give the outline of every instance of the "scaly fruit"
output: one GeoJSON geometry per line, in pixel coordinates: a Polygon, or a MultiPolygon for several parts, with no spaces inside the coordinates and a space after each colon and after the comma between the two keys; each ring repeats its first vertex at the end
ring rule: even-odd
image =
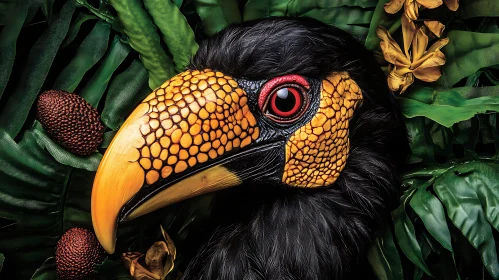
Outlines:
{"type": "Polygon", "coordinates": [[[89,230],[81,228],[72,228],[65,233],[58,242],[56,250],[56,266],[57,272],[61,280],[72,279],[70,280],[91,279],[94,277],[94,270],[95,266],[103,261],[106,255],[104,250],[98,241],[94,233],[89,230]]]}
{"type": "Polygon", "coordinates": [[[75,154],[80,155],[88,155],[96,151],[103,139],[104,126],[102,125],[98,111],[82,98],[76,94],[63,91],[51,90],[45,92],[40,95],[37,106],[37,118],[50,137],[63,147],[75,154]]]}

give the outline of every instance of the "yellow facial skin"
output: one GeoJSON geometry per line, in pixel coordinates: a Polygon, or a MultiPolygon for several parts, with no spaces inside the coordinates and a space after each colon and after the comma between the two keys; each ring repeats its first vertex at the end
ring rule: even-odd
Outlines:
{"type": "MultiPolygon", "coordinates": [[[[95,232],[103,247],[110,253],[114,252],[115,234],[118,215],[123,206],[143,187],[144,183],[151,185],[158,181],[183,172],[194,165],[216,158],[236,148],[245,147],[259,137],[260,132],[255,118],[249,109],[246,94],[231,77],[207,69],[203,71],[186,71],[174,77],[152,93],[139,105],[122,126],[108,148],[101,162],[95,178],[92,194],[92,218],[95,232]]],[[[215,190],[222,180],[224,188],[241,182],[224,168],[211,168],[200,173],[198,187],[189,189],[181,186],[172,187],[168,192],[178,194],[170,201],[179,201],[189,197],[215,190]],[[188,191],[178,191],[181,187],[188,191]]],[[[153,208],[164,207],[166,203],[156,203],[153,208]]],[[[141,215],[151,211],[150,209],[133,215],[141,215]]]]}
{"type": "Polygon", "coordinates": [[[286,161],[282,181],[290,186],[314,188],[329,185],[334,183],[345,166],[349,150],[348,126],[355,110],[362,98],[362,93],[357,84],[351,79],[347,73],[335,73],[323,80],[319,110],[310,122],[300,128],[291,136],[286,145],[286,161]]]}

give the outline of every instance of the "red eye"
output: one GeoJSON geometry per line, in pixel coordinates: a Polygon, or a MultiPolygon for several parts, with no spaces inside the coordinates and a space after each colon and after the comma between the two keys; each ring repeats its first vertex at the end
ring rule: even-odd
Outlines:
{"type": "Polygon", "coordinates": [[[289,123],[294,121],[300,117],[308,106],[307,92],[310,87],[307,81],[302,77],[298,75],[287,75],[272,79],[264,85],[260,93],[258,100],[259,107],[266,116],[275,121],[281,123],[289,123]]]}

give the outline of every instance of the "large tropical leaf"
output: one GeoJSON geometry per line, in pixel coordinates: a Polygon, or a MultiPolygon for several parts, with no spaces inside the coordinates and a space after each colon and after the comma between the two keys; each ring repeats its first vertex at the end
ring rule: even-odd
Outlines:
{"type": "Polygon", "coordinates": [[[378,280],[392,280],[403,279],[402,263],[397,249],[395,244],[393,238],[390,228],[383,228],[379,233],[368,253],[368,259],[378,280]]]}
{"type": "Polygon", "coordinates": [[[19,81],[17,81],[19,85],[14,92],[10,94],[4,109],[0,114],[0,127],[4,128],[6,132],[13,137],[19,133],[26,120],[32,106],[47,76],[60,45],[67,33],[71,19],[75,9],[75,5],[74,1],[68,1],[61,10],[58,15],[42,35],[32,47],[21,73],[19,81]]]}
{"type": "MultiPolygon", "coordinates": [[[[487,219],[481,204],[476,188],[480,186],[480,192],[497,187],[497,183],[499,179],[498,166],[472,162],[452,169],[446,172],[435,181],[434,189],[437,194],[444,204],[450,219],[469,241],[479,252],[483,262],[488,271],[495,279],[499,278],[499,264],[496,247],[492,232],[492,229],[487,219]],[[491,174],[490,169],[497,171],[491,174]]],[[[492,202],[492,205],[486,205],[488,210],[499,206],[492,202]]],[[[499,198],[495,196],[495,203],[499,198]]],[[[496,195],[493,193],[491,199],[496,195]]],[[[491,194],[486,192],[484,195],[491,194]]]]}
{"type": "Polygon", "coordinates": [[[438,85],[447,88],[453,86],[462,79],[474,73],[481,68],[499,64],[499,57],[496,55],[499,51],[499,34],[480,33],[476,32],[460,31],[453,30],[448,33],[449,43],[443,50],[447,59],[446,63],[442,68],[443,76],[437,81],[438,85]]]}
{"type": "Polygon", "coordinates": [[[427,87],[423,88],[415,88],[405,95],[398,97],[404,115],[408,118],[423,116],[433,120],[438,123],[444,126],[449,127],[458,122],[470,119],[476,114],[491,111],[499,111],[499,87],[495,86],[491,87],[482,87],[478,88],[470,87],[455,88],[442,90],[427,87]]]}
{"type": "Polygon", "coordinates": [[[2,184],[0,191],[0,217],[14,221],[14,223],[4,227],[0,233],[0,249],[4,254],[6,258],[3,275],[11,275],[17,279],[28,279],[43,262],[54,254],[55,246],[59,238],[65,230],[75,226],[91,228],[89,203],[93,174],[87,171],[72,168],[59,163],[45,150],[38,143],[38,136],[33,132],[27,131],[19,144],[13,141],[6,131],[0,130],[0,161],[2,168],[0,172],[0,180],[2,184]]]}

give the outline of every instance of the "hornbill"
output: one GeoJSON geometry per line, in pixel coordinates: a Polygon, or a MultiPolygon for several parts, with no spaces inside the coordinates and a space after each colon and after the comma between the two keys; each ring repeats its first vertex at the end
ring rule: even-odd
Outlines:
{"type": "Polygon", "coordinates": [[[203,42],[186,71],[167,81],[143,100],[124,123],[107,150],[99,166],[93,186],[91,206],[94,230],[100,242],[109,254],[115,251],[117,224],[196,196],[237,186],[244,194],[232,203],[232,216],[239,217],[222,226],[199,250],[186,269],[183,279],[355,279],[357,265],[363,262],[374,231],[398,202],[399,170],[408,150],[406,130],[393,96],[387,88],[385,76],[370,52],[346,32],[312,19],[268,18],[232,25],[203,42]]]}

